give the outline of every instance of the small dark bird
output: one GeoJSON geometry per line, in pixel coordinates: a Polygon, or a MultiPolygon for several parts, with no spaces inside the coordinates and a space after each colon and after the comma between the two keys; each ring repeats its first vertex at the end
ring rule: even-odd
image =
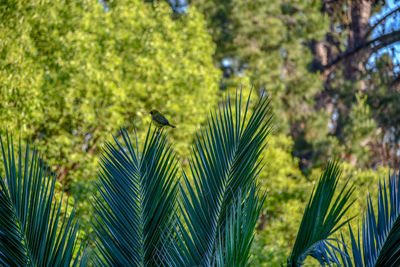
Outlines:
{"type": "Polygon", "coordinates": [[[168,120],[159,112],[156,110],[151,110],[150,113],[152,116],[152,121],[153,121],[155,126],[159,128],[160,129],[156,132],[158,133],[164,126],[169,126],[173,128],[175,128],[175,126],[170,124],[168,120]]]}

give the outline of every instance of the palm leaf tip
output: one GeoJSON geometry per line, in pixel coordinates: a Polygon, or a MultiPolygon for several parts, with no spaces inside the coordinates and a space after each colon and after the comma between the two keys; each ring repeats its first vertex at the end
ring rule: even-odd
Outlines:
{"type": "MultiPolygon", "coordinates": [[[[67,212],[61,211],[62,197],[58,205],[54,203],[55,195],[54,189],[56,178],[42,161],[34,149],[31,153],[29,145],[26,145],[24,154],[20,140],[18,149],[14,149],[13,140],[7,136],[6,145],[0,137],[3,159],[3,172],[0,177],[0,263],[13,266],[33,265],[44,266],[66,266],[72,262],[77,248],[77,237],[78,225],[74,217],[75,207],[67,219],[67,212]],[[60,227],[57,225],[62,222],[60,227]]],[[[78,252],[76,257],[80,257],[78,252]]]]}
{"type": "Polygon", "coordinates": [[[312,192],[311,196],[305,210],[292,253],[288,259],[287,266],[300,266],[304,260],[308,255],[312,256],[322,263],[338,263],[338,260],[334,252],[339,250],[334,243],[335,239],[329,237],[346,223],[350,220],[341,221],[344,215],[354,201],[349,201],[351,195],[354,190],[352,186],[349,189],[347,181],[335,198],[335,194],[341,173],[341,168],[337,162],[329,162],[325,170],[322,174],[316,187],[312,192]]]}

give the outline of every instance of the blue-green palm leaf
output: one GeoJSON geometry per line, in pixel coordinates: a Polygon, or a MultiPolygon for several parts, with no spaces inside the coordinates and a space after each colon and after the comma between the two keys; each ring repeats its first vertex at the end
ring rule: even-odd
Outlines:
{"type": "MultiPolygon", "coordinates": [[[[400,266],[400,185],[398,176],[394,175],[390,176],[389,174],[388,185],[379,183],[377,214],[375,213],[370,195],[368,198],[367,210],[363,220],[362,229],[362,243],[360,240],[360,231],[358,231],[358,236],[357,241],[350,225],[349,226],[350,230],[352,259],[349,257],[342,257],[343,265],[352,267],[353,265],[357,267],[390,266],[400,266]]],[[[347,247],[343,246],[343,249],[348,253],[347,247]]]]}
{"type": "Polygon", "coordinates": [[[170,232],[171,222],[175,213],[177,185],[176,177],[177,171],[177,165],[174,154],[164,135],[159,135],[149,129],[144,146],[140,152],[137,138],[135,149],[126,130],[121,130],[122,143],[116,137],[113,144],[108,143],[101,159],[101,170],[99,174],[100,181],[98,185],[100,197],[95,198],[94,204],[97,222],[94,227],[97,237],[97,247],[99,248],[101,257],[96,259],[97,264],[111,266],[152,266],[160,264],[158,254],[163,246],[162,241],[165,234],[170,232]]]}
{"type": "Polygon", "coordinates": [[[342,218],[353,202],[348,201],[354,189],[353,187],[347,188],[347,182],[336,196],[335,195],[339,178],[341,173],[338,163],[333,162],[328,164],[325,170],[320,177],[317,187],[313,191],[306,207],[292,252],[288,259],[287,266],[301,266],[305,258],[310,255],[317,259],[323,266],[326,262],[330,267],[332,263],[340,264],[335,253],[340,249],[335,246],[337,241],[330,236],[341,227],[351,219],[341,222],[342,218]]]}
{"type": "MultiPolygon", "coordinates": [[[[24,154],[20,143],[18,152],[14,151],[13,141],[7,138],[6,146],[1,142],[3,161],[2,171],[0,177],[0,266],[69,266],[78,263],[73,261],[75,251],[78,226],[74,218],[75,209],[73,209],[68,219],[66,210],[63,215],[61,211],[62,198],[58,205],[54,203],[54,189],[56,178],[40,159],[36,151],[31,152],[27,144],[24,154]]],[[[78,251],[76,258],[80,256],[78,251]]]]}
{"type": "Polygon", "coordinates": [[[169,260],[171,265],[180,266],[210,266],[215,259],[218,244],[225,236],[226,219],[231,211],[234,200],[239,193],[246,197],[253,186],[260,169],[260,155],[266,144],[266,138],[270,131],[270,123],[271,119],[268,98],[261,98],[256,104],[252,113],[250,109],[250,97],[243,108],[241,93],[232,104],[229,95],[216,113],[212,113],[206,124],[195,137],[190,163],[190,170],[193,181],[193,185],[187,175],[183,173],[185,187],[180,190],[182,192],[180,204],[181,218],[176,229],[176,235],[170,244],[165,255],[169,260]]]}
{"type": "Polygon", "coordinates": [[[230,211],[227,215],[224,233],[220,233],[215,258],[215,262],[213,266],[223,267],[226,266],[246,266],[248,262],[250,254],[250,250],[254,237],[254,230],[260,213],[265,199],[265,195],[260,197],[254,185],[247,196],[243,196],[240,191],[235,198],[232,204],[230,211]]]}

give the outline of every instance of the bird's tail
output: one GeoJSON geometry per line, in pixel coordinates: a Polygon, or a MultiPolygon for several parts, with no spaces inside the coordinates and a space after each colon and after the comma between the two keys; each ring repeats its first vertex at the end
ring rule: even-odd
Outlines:
{"type": "Polygon", "coordinates": [[[169,124],[168,126],[172,127],[173,128],[177,128],[173,125],[169,124]]]}

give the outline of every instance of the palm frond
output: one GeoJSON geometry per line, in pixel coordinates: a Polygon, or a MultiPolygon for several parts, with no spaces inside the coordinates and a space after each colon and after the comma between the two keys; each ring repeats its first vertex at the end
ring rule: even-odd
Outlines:
{"type": "Polygon", "coordinates": [[[237,92],[235,102],[232,106],[229,95],[217,112],[211,114],[204,128],[196,135],[189,163],[193,184],[190,183],[188,175],[183,173],[185,188],[181,188],[181,196],[180,207],[182,218],[176,229],[177,233],[166,252],[166,256],[172,265],[185,266],[209,266],[214,260],[220,233],[224,236],[227,214],[231,212],[235,197],[240,191],[243,196],[247,196],[260,169],[260,155],[266,144],[265,140],[270,131],[270,125],[271,119],[268,98],[260,98],[253,112],[249,118],[250,108],[250,95],[243,113],[242,100],[242,94],[237,92]],[[231,111],[233,105],[236,112],[231,111]]]}
{"type": "Polygon", "coordinates": [[[224,266],[246,266],[248,262],[250,254],[250,250],[254,236],[254,230],[265,199],[265,195],[260,197],[254,185],[247,196],[243,196],[240,191],[232,203],[231,211],[227,215],[226,221],[225,234],[220,232],[215,259],[213,266],[223,267],[224,266]]]}
{"type": "MultiPolygon", "coordinates": [[[[362,229],[362,243],[360,240],[360,232],[358,229],[357,240],[350,225],[351,246],[352,258],[355,266],[400,266],[400,189],[399,176],[389,174],[388,187],[385,182],[379,184],[377,214],[375,213],[370,195],[367,201],[367,210],[363,220],[362,229]]],[[[348,257],[344,258],[342,256],[343,266],[353,266],[352,260],[348,257]]],[[[346,246],[343,247],[347,252],[346,246]]]]}
{"type": "Polygon", "coordinates": [[[100,197],[96,197],[94,202],[96,223],[94,227],[97,238],[97,246],[100,251],[101,258],[97,259],[97,263],[101,265],[126,266],[152,266],[159,264],[157,255],[162,247],[162,236],[169,231],[176,207],[177,182],[175,178],[177,174],[177,165],[174,154],[164,135],[157,135],[154,130],[151,134],[149,128],[144,146],[139,153],[139,145],[136,137],[136,150],[126,130],[121,130],[122,144],[114,137],[114,144],[108,143],[101,159],[101,168],[98,187],[100,197]]]}
{"type": "Polygon", "coordinates": [[[288,260],[287,266],[301,266],[305,258],[309,255],[314,257],[322,264],[326,263],[330,266],[332,262],[338,264],[338,260],[335,254],[336,251],[340,251],[335,245],[337,241],[329,237],[351,219],[340,222],[342,218],[353,202],[348,203],[350,197],[354,189],[353,187],[347,188],[347,182],[343,187],[335,199],[334,196],[341,171],[338,163],[332,162],[327,165],[326,169],[321,176],[316,188],[312,193],[309,201],[306,207],[292,252],[288,260]]]}
{"type": "Polygon", "coordinates": [[[5,266],[69,266],[72,262],[76,245],[78,225],[74,219],[75,207],[67,219],[67,210],[63,216],[61,212],[62,198],[57,206],[54,202],[54,189],[56,178],[44,164],[35,150],[31,154],[29,145],[26,146],[24,155],[20,141],[18,152],[14,151],[13,141],[7,137],[6,147],[0,137],[3,159],[3,172],[0,176],[0,265],[5,266]],[[60,221],[62,227],[57,227],[60,221]]]}

